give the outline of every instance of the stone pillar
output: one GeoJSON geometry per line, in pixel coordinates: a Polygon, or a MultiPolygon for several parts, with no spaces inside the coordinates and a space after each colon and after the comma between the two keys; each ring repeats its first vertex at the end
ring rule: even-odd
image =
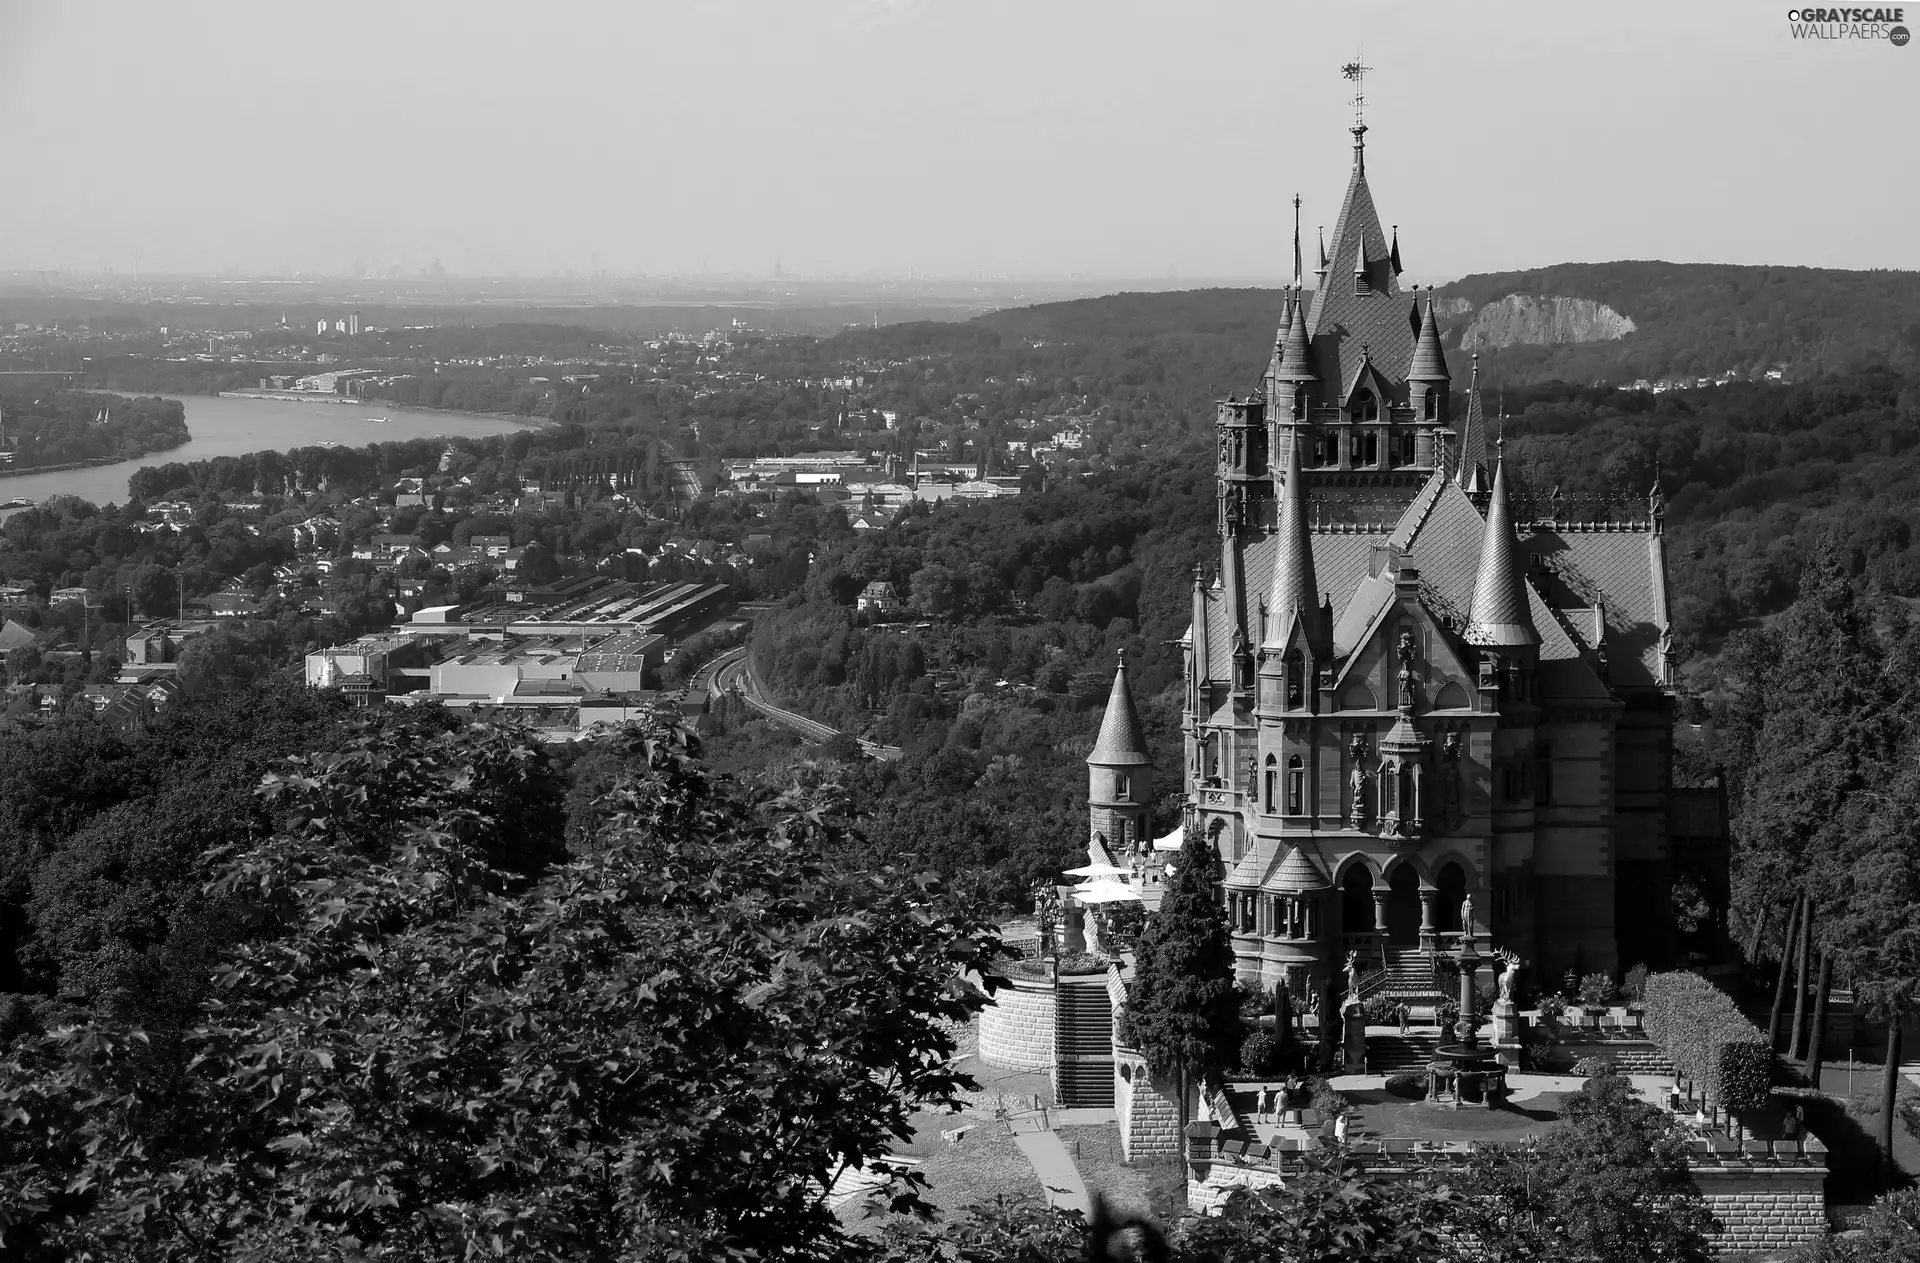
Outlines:
{"type": "Polygon", "coordinates": [[[1365,1021],[1360,1002],[1350,998],[1343,1007],[1342,1013],[1344,1034],[1344,1073],[1357,1074],[1366,1072],[1366,1040],[1365,1021]]]}
{"type": "Polygon", "coordinates": [[[1510,1070],[1517,1071],[1520,1067],[1520,1052],[1523,1041],[1517,1006],[1512,1000],[1497,1000],[1493,1007],[1493,1045],[1501,1063],[1510,1070]]]}
{"type": "Polygon", "coordinates": [[[1469,1048],[1477,1047],[1477,997],[1474,984],[1479,958],[1475,952],[1470,938],[1464,940],[1457,962],[1460,975],[1459,1018],[1455,1029],[1458,1043],[1469,1048]]]}
{"type": "Polygon", "coordinates": [[[1387,916],[1387,904],[1389,892],[1385,890],[1375,889],[1373,893],[1375,922],[1375,931],[1384,939],[1388,931],[1387,916]]]}
{"type": "Polygon", "coordinates": [[[1437,890],[1423,888],[1420,892],[1421,908],[1421,922],[1419,934],[1420,947],[1423,952],[1432,953],[1437,947],[1435,928],[1435,921],[1437,890]]]}

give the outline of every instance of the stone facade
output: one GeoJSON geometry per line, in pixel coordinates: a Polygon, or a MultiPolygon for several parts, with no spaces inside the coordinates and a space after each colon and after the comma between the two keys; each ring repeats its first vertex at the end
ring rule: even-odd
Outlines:
{"type": "Polygon", "coordinates": [[[1455,950],[1462,935],[1515,950],[1541,978],[1671,961],[1673,667],[1664,557],[1664,503],[1658,487],[1628,503],[1578,503],[1517,485],[1499,459],[1475,382],[1462,417],[1451,412],[1453,382],[1432,309],[1398,287],[1399,255],[1380,228],[1356,128],[1353,170],[1317,286],[1289,293],[1268,369],[1252,392],[1219,402],[1216,425],[1217,563],[1213,580],[1196,570],[1185,650],[1185,782],[1189,824],[1213,843],[1242,983],[1316,995],[1355,952],[1366,971],[1455,950]]]}
{"type": "Polygon", "coordinates": [[[1144,1165],[1172,1163],[1180,1160],[1178,1091],[1171,1078],[1154,1078],[1140,1052],[1115,1043],[1114,1103],[1123,1153],[1129,1163],[1144,1165]]]}
{"type": "Polygon", "coordinates": [[[1820,1167],[1695,1167],[1693,1174],[1710,1209],[1723,1226],[1714,1243],[1721,1253],[1780,1251],[1803,1245],[1825,1235],[1828,1230],[1824,1193],[1825,1169],[1820,1167]]]}
{"type": "Polygon", "coordinates": [[[1013,979],[996,989],[990,1004],[980,1012],[978,1054],[985,1063],[1003,1069],[1026,1071],[1051,1071],[1055,1063],[1056,1019],[1055,983],[1050,979],[1013,979]]]}

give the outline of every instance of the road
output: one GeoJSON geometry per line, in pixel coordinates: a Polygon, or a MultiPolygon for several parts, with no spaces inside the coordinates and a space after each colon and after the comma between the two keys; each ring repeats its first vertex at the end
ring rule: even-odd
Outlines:
{"type": "MultiPolygon", "coordinates": [[[[774,705],[766,701],[751,673],[745,646],[725,652],[695,675],[693,687],[733,693],[750,707],[776,724],[814,743],[823,743],[841,735],[841,730],[774,705]]],[[[903,751],[897,747],[885,746],[859,739],[861,750],[870,757],[891,761],[901,759],[903,751]]]]}

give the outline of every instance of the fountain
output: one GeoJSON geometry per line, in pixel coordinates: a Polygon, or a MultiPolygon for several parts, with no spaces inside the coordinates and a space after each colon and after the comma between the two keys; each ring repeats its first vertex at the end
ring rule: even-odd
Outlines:
{"type": "Polygon", "coordinates": [[[1454,1028],[1455,1042],[1439,1046],[1435,1051],[1435,1063],[1429,1071],[1429,1100],[1440,1100],[1439,1080],[1443,1074],[1453,1078],[1453,1108],[1469,1103],[1490,1107],[1504,1084],[1505,1070],[1495,1050],[1481,1045],[1477,1034],[1478,1020],[1474,979],[1481,958],[1474,947],[1471,916],[1469,912],[1463,919],[1462,945],[1456,960],[1460,973],[1460,1016],[1454,1028]]]}

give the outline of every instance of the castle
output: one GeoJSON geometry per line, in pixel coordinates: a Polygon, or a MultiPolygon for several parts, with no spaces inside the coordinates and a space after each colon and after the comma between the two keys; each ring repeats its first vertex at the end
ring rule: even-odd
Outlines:
{"type": "MultiPolygon", "coordinates": [[[[1218,569],[1193,574],[1191,627],[1183,639],[1186,827],[1203,831],[1219,856],[1221,892],[1244,984],[1317,991],[1357,954],[1359,968],[1418,983],[1469,932],[1480,950],[1510,948],[1546,980],[1569,968],[1612,971],[1674,957],[1670,904],[1677,854],[1669,824],[1674,684],[1660,489],[1577,510],[1563,497],[1522,498],[1489,433],[1475,369],[1459,418],[1432,300],[1402,290],[1398,234],[1384,234],[1366,177],[1364,124],[1355,125],[1351,178],[1310,294],[1296,275],[1260,385],[1217,406],[1218,569]]],[[[1122,668],[1089,767],[1093,854],[1145,853],[1151,771],[1122,668]]]]}

